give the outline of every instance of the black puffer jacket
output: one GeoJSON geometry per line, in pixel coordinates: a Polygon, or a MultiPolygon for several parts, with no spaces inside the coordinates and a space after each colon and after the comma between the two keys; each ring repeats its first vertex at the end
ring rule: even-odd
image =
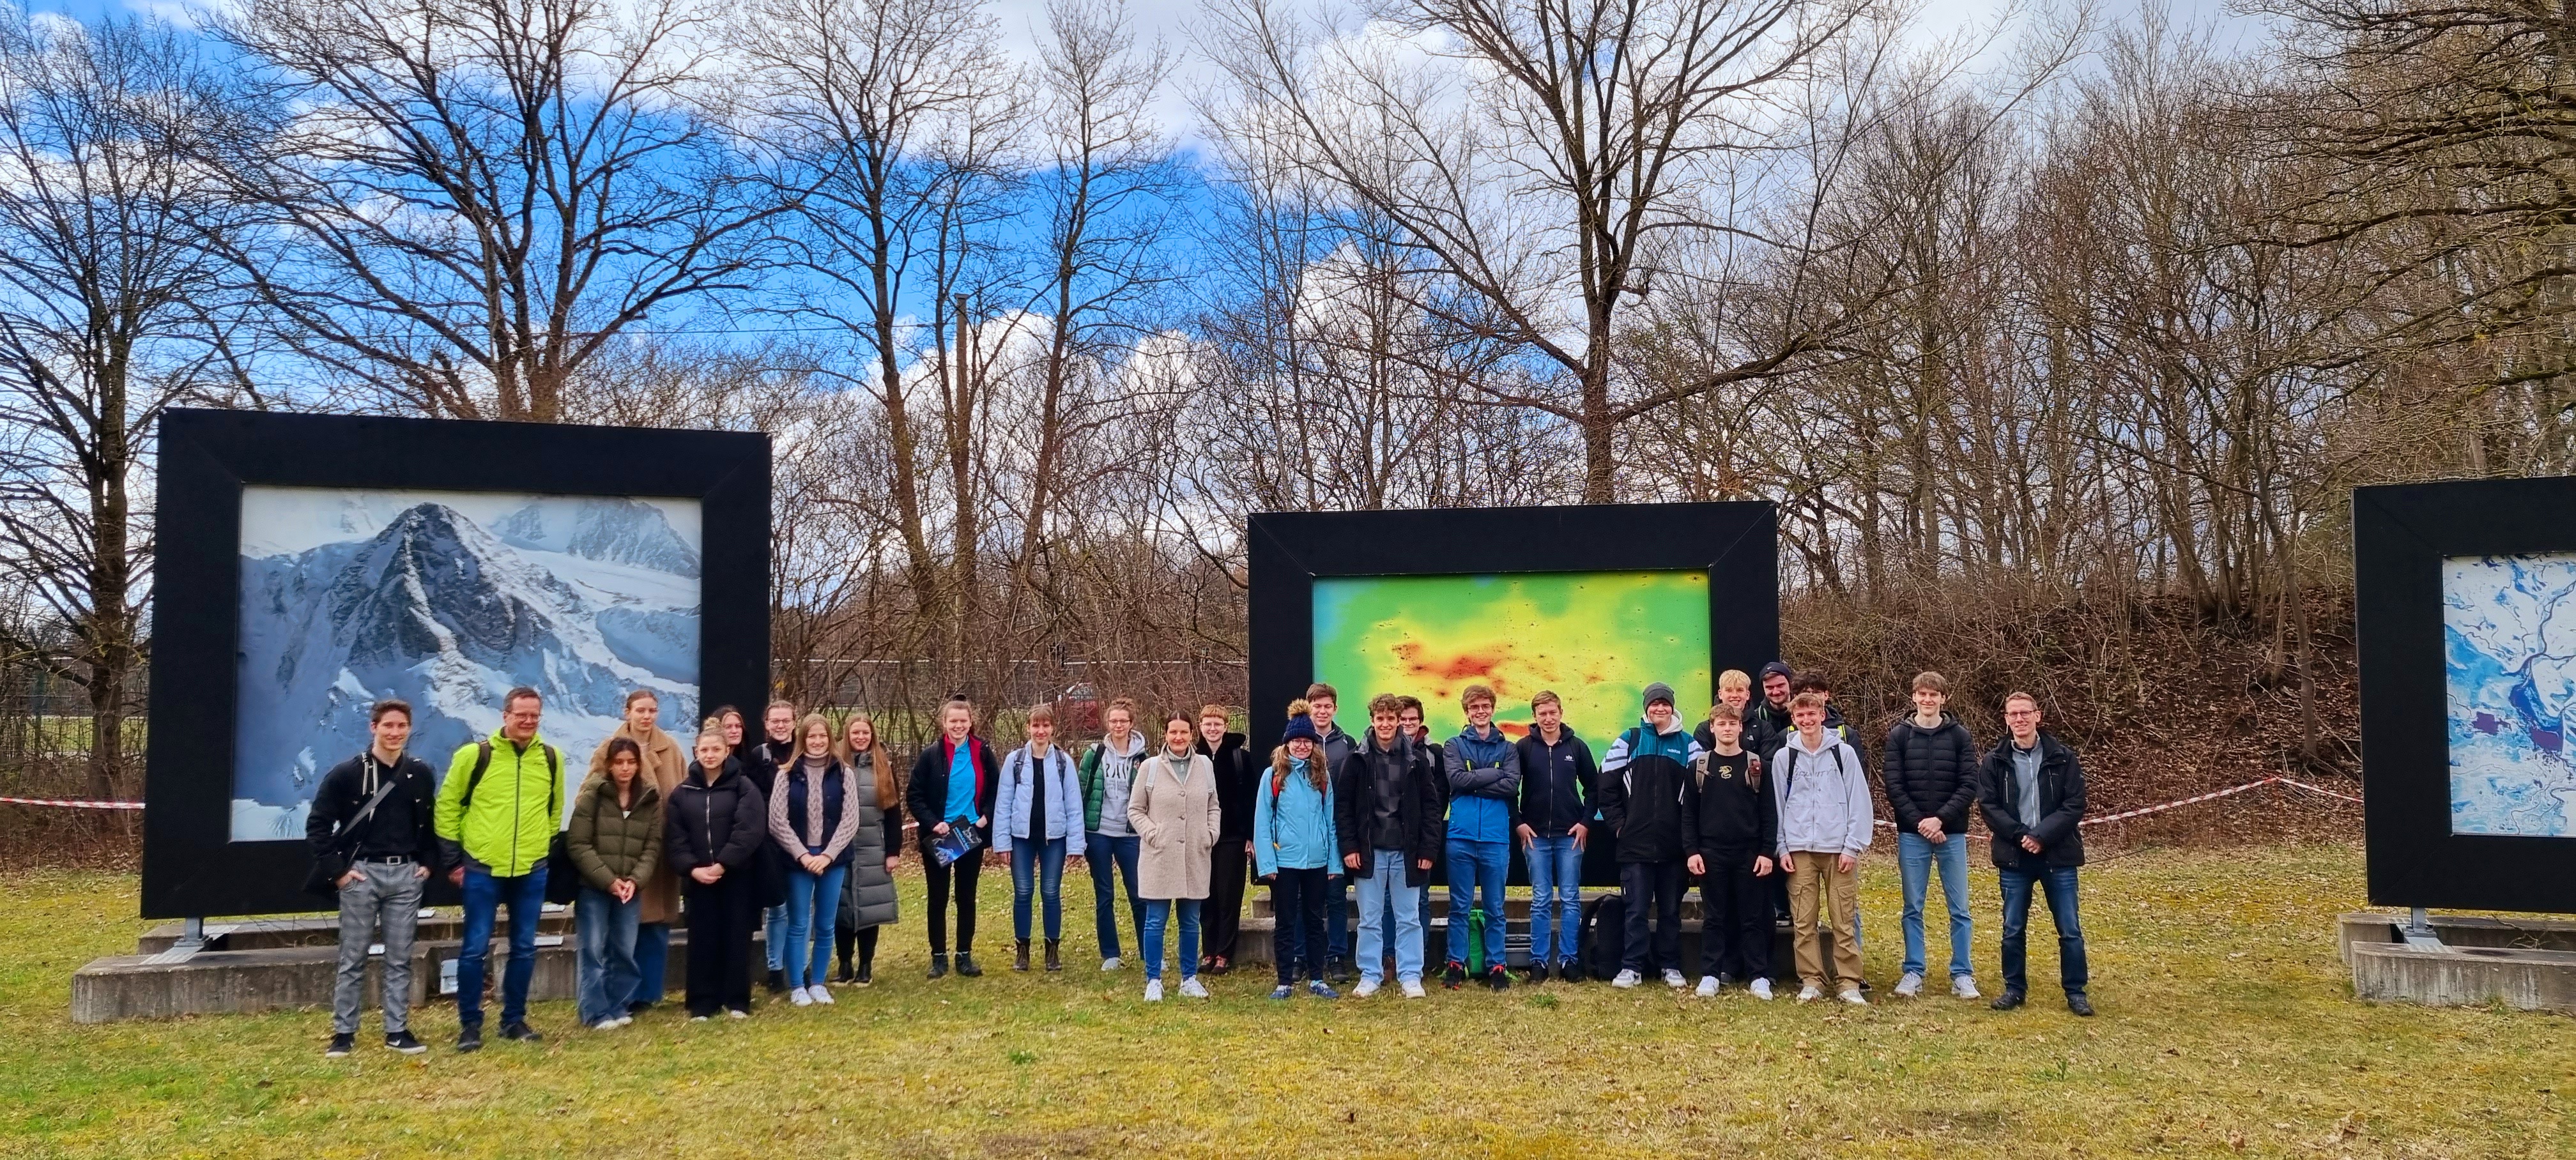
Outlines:
{"type": "Polygon", "coordinates": [[[1923,729],[1909,716],[1899,720],[1889,731],[1881,766],[1886,795],[1900,833],[1914,833],[1926,817],[1937,817],[1946,834],[1964,833],[1976,798],[1978,757],[1968,730],[1952,715],[1944,712],[1939,728],[1923,729]]]}
{"type": "Polygon", "coordinates": [[[674,870],[683,875],[704,865],[722,865],[729,876],[746,871],[755,852],[769,843],[766,802],[757,786],[739,772],[738,762],[728,758],[722,775],[710,786],[703,767],[693,762],[686,777],[665,805],[664,855],[674,870]]]}

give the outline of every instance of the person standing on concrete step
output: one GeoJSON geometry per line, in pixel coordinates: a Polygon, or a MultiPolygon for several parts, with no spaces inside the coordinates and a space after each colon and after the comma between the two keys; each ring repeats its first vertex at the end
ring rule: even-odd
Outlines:
{"type": "Polygon", "coordinates": [[[1966,829],[1976,798],[1979,757],[1967,728],[1945,710],[1948,686],[1941,673],[1926,671],[1915,676],[1911,693],[1916,712],[1892,725],[1881,764],[1884,788],[1896,825],[1903,905],[1901,921],[1905,955],[1895,995],[1910,998],[1920,993],[1926,969],[1924,909],[1932,873],[1937,869],[1948,910],[1949,978],[1956,998],[1977,999],[1970,957],[1971,934],[1966,829]]]}
{"type": "Polygon", "coordinates": [[[2084,862],[2080,825],[2087,804],[2083,772],[2074,750],[2041,728],[2042,714],[2034,696],[2017,690],[2007,696],[2002,706],[2009,736],[1983,759],[1980,772],[1982,809],[1992,835],[1991,856],[1998,869],[2003,899],[2001,962],[2004,990],[1991,1004],[1998,1012],[2022,1007],[2026,996],[2026,926],[2034,889],[2043,892],[2058,936],[2062,987],[2071,1013],[2090,1018],[2095,1012],[2088,998],[2089,969],[2077,904],[2078,871],[2084,862]]]}
{"type": "Polygon", "coordinates": [[[502,1039],[536,1041],[542,1037],[524,1021],[553,838],[559,830],[564,792],[561,754],[537,736],[544,702],[536,689],[521,686],[506,693],[500,727],[490,738],[461,747],[455,754],[436,800],[436,827],[454,883],[462,887],[464,923],[457,972],[460,1053],[481,1049],[482,991],[496,916],[502,908],[508,909],[510,950],[502,985],[502,1039]]]}
{"type": "MultiPolygon", "coordinates": [[[[608,776],[607,757],[612,744],[620,738],[634,742],[639,752],[642,774],[665,803],[686,775],[689,756],[683,743],[658,726],[659,698],[653,690],[640,688],[627,693],[621,726],[593,751],[584,781],[584,789],[608,776]]],[[[640,880],[634,962],[637,978],[626,1014],[642,1013],[664,998],[671,927],[679,917],[679,878],[657,859],[640,880]]]]}
{"type": "Polygon", "coordinates": [[[314,881],[329,884],[337,899],[340,920],[332,1031],[325,1057],[342,1058],[353,1051],[370,945],[380,940],[385,952],[379,985],[386,1047],[408,1055],[428,1050],[408,1029],[412,952],[423,887],[441,863],[434,825],[436,782],[430,766],[405,752],[412,725],[412,709],[402,700],[385,699],[370,707],[370,748],[330,769],[319,782],[307,820],[307,836],[315,862],[314,881]]]}

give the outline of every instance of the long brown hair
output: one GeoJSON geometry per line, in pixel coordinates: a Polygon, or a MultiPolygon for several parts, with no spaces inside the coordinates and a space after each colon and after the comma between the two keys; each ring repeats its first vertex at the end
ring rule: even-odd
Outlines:
{"type": "MultiPolygon", "coordinates": [[[[1293,759],[1284,744],[1274,750],[1272,765],[1271,791],[1275,798],[1284,788],[1285,781],[1292,769],[1293,759]]],[[[1320,793],[1326,792],[1329,784],[1329,774],[1318,743],[1316,754],[1308,759],[1308,781],[1320,793]]],[[[1288,715],[1292,719],[1311,715],[1307,700],[1299,699],[1289,704],[1288,715]]]]}
{"type": "Polygon", "coordinates": [[[867,724],[870,734],[868,749],[864,751],[869,757],[878,805],[881,810],[894,809],[896,793],[894,772],[889,762],[882,760],[883,746],[873,719],[864,712],[853,710],[844,721],[834,743],[834,751],[845,768],[855,768],[855,761],[860,751],[852,750],[847,743],[851,724],[867,724]]]}

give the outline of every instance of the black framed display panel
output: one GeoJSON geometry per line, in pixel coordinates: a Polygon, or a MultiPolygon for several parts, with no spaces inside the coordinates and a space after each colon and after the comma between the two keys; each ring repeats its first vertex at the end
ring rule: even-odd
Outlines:
{"type": "Polygon", "coordinates": [[[2462,481],[2358,488],[2352,496],[2368,897],[2373,905],[2576,913],[2576,838],[2453,833],[2442,569],[2450,558],[2576,553],[2576,478],[2462,481]]]}
{"type": "MultiPolygon", "coordinates": [[[[1712,677],[1732,667],[1750,673],[1779,656],[1779,593],[1776,507],[1767,501],[1253,514],[1247,526],[1249,711],[1248,734],[1254,754],[1270,753],[1285,725],[1280,708],[1301,695],[1313,678],[1313,586],[1318,578],[1642,571],[1706,572],[1711,609],[1709,642],[1712,677]]],[[[1586,886],[1617,884],[1613,842],[1588,841],[1583,873],[1586,886]]],[[[1511,882],[1526,883],[1525,861],[1514,857],[1511,882]]],[[[1591,739],[1597,760],[1607,739],[1591,739]]]]}
{"type": "MultiPolygon", "coordinates": [[[[301,889],[310,858],[302,840],[231,841],[241,613],[242,494],[249,485],[695,500],[701,519],[699,687],[702,704],[760,704],[767,696],[769,668],[770,447],[764,434],[183,409],[160,418],[152,650],[141,907],[143,918],[310,912],[328,905],[301,889]]],[[[589,754],[566,754],[568,781],[577,782],[589,754]]],[[[431,901],[454,900],[444,878],[432,884],[431,901]]],[[[422,755],[443,772],[444,754],[422,755]]]]}

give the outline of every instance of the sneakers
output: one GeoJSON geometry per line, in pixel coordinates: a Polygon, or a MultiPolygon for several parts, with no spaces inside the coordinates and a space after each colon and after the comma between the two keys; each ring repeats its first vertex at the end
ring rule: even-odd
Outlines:
{"type": "Polygon", "coordinates": [[[1511,985],[1509,975],[1504,966],[1497,964],[1488,968],[1485,980],[1490,989],[1497,992],[1507,990],[1511,985]]]}
{"type": "Polygon", "coordinates": [[[813,1001],[806,988],[799,987],[792,990],[789,994],[790,1002],[797,1007],[804,1007],[812,1005],[813,1001]]]}
{"type": "Polygon", "coordinates": [[[1720,991],[1720,981],[1713,975],[1707,975],[1702,977],[1695,991],[1696,997],[1707,998],[1715,997],[1720,991]]]}
{"type": "Polygon", "coordinates": [[[2025,997],[2022,992],[2008,990],[1999,995],[1990,1005],[1991,1009],[1997,1011],[2011,1011],[2024,1005],[2025,997]]]}
{"type": "Polygon", "coordinates": [[[1348,956],[1333,956],[1328,961],[1326,975],[1328,981],[1336,983],[1347,983],[1358,976],[1348,956]]]}
{"type": "Polygon", "coordinates": [[[1839,1000],[1847,1004],[1861,1006],[1868,1006],[1868,1001],[1859,988],[1850,988],[1840,992],[1839,1000]]]}
{"type": "Polygon", "coordinates": [[[1689,986],[1688,982],[1679,970],[1669,968],[1662,970],[1662,980],[1665,985],[1676,990],[1683,989],[1689,986]]]}
{"type": "Polygon", "coordinates": [[[1159,979],[1151,979],[1146,982],[1143,991],[1143,1000],[1150,1003],[1163,1001],[1163,986],[1159,979]]]}
{"type": "Polygon", "coordinates": [[[1549,976],[1549,970],[1547,964],[1542,960],[1533,959],[1527,972],[1526,977],[1527,984],[1536,985],[1546,982],[1549,976]]]}
{"type": "Polygon", "coordinates": [[[1749,990],[1756,999],[1767,1002],[1774,998],[1771,982],[1767,977],[1757,977],[1749,985],[1749,990]]]}
{"type": "Polygon", "coordinates": [[[530,1042],[541,1042],[542,1036],[523,1021],[504,1022],[500,1032],[501,1039],[530,1042]]]}
{"type": "Polygon", "coordinates": [[[1115,972],[1123,969],[1123,963],[1121,957],[1113,955],[1103,959],[1100,969],[1103,972],[1115,972]]]}
{"type": "Polygon", "coordinates": [[[471,1053],[479,1050],[483,1045],[480,1024],[472,1024],[461,1027],[455,1050],[460,1053],[471,1053]]]}
{"type": "Polygon", "coordinates": [[[1578,961],[1571,959],[1559,959],[1555,967],[1555,977],[1562,981],[1570,983],[1580,983],[1588,981],[1588,977],[1581,967],[1578,961]]]}
{"type": "Polygon", "coordinates": [[[934,953],[931,957],[928,973],[928,978],[934,980],[939,979],[947,975],[949,970],[947,955],[934,953]]]}
{"type": "Polygon", "coordinates": [[[1363,978],[1357,985],[1352,993],[1354,997],[1365,998],[1372,996],[1380,990],[1381,984],[1380,980],[1369,978],[1363,978]]]}
{"type": "Polygon", "coordinates": [[[387,1033],[384,1043],[389,1050],[408,1055],[422,1054],[428,1052],[428,1047],[412,1035],[408,1030],[387,1033]]]}
{"type": "Polygon", "coordinates": [[[1288,984],[1280,984],[1272,989],[1269,995],[1269,999],[1284,1001],[1292,998],[1295,993],[1295,986],[1288,984]]]}
{"type": "Polygon", "coordinates": [[[765,984],[768,991],[773,994],[784,993],[787,989],[786,978],[783,969],[772,968],[767,971],[765,984]]]}
{"type": "Polygon", "coordinates": [[[635,1021],[632,1013],[619,1015],[616,1020],[621,1027],[630,1025],[635,1021]]]}
{"type": "Polygon", "coordinates": [[[1408,999],[1417,999],[1425,997],[1425,991],[1420,979],[1408,978],[1400,981],[1401,994],[1408,999]]]}
{"type": "Polygon", "coordinates": [[[728,1017],[734,1019],[749,1019],[751,1014],[748,1009],[737,1007],[729,1007],[726,1012],[728,1017]]]}
{"type": "Polygon", "coordinates": [[[1455,960],[1449,960],[1443,970],[1443,984],[1445,988],[1454,990],[1462,987],[1466,980],[1466,972],[1462,962],[1455,960]]]}
{"type": "Polygon", "coordinates": [[[955,957],[955,971],[960,977],[969,978],[981,977],[982,972],[974,961],[970,953],[960,951],[955,957]]]}
{"type": "Polygon", "coordinates": [[[1961,975],[1953,977],[1952,986],[1954,997],[1965,1000],[1979,999],[1980,995],[1972,976],[1961,975]]]}
{"type": "Polygon", "coordinates": [[[329,1059],[345,1058],[354,1051],[354,1033],[335,1033],[331,1038],[324,1054],[324,1058],[329,1059]]]}
{"type": "Polygon", "coordinates": [[[1924,981],[1922,975],[1916,972],[1908,972],[1902,976],[1894,991],[1895,996],[1902,998],[1913,998],[1919,995],[1924,981]]]}
{"type": "Polygon", "coordinates": [[[1821,998],[1823,993],[1821,988],[1813,984],[1803,985],[1797,997],[1797,1001],[1803,1003],[1811,1002],[1821,998]]]}
{"type": "Polygon", "coordinates": [[[597,1032],[611,1032],[617,1030],[621,1025],[616,1019],[602,1019],[591,1025],[591,1029],[597,1032]]]}
{"type": "Polygon", "coordinates": [[[822,1005],[832,1005],[835,1001],[826,987],[819,985],[808,987],[808,994],[814,1003],[822,1005]]]}
{"type": "Polygon", "coordinates": [[[688,1020],[693,1023],[709,1021],[710,1016],[706,1015],[692,1015],[688,1020]]]}
{"type": "Polygon", "coordinates": [[[1200,999],[1210,998],[1210,994],[1204,985],[1196,975],[1183,977],[1179,987],[1179,993],[1185,997],[1200,999]]]}
{"type": "Polygon", "coordinates": [[[1615,988],[1626,989],[1633,988],[1639,985],[1641,978],[1637,971],[1623,968],[1611,981],[1611,985],[1615,988]]]}
{"type": "Polygon", "coordinates": [[[1319,999],[1338,999],[1340,994],[1322,980],[1313,980],[1308,983],[1307,990],[1310,995],[1319,999]]]}
{"type": "Polygon", "coordinates": [[[2069,1012],[2079,1017],[2091,1017],[2095,1015],[2094,1009],[2085,995],[2079,993],[2067,995],[2066,1002],[2069,1012]]]}

